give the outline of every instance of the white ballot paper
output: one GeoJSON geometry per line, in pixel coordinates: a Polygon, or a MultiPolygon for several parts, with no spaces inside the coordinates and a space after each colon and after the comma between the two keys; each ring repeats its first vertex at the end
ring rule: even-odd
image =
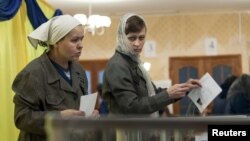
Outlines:
{"type": "Polygon", "coordinates": [[[189,92],[188,96],[193,102],[197,107],[199,110],[201,114],[204,110],[209,104],[222,90],[220,87],[210,75],[211,74],[207,73],[205,75],[204,74],[200,80],[200,82],[202,86],[201,88],[194,89],[189,92]]]}
{"type": "Polygon", "coordinates": [[[97,92],[92,94],[81,96],[80,102],[80,106],[79,110],[82,111],[86,112],[85,113],[86,118],[87,117],[91,115],[93,112],[95,107],[97,96],[97,92]]]}

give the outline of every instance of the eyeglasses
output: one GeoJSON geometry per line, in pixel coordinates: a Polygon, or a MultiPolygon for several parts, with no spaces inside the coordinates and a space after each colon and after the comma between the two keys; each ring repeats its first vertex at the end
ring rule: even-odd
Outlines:
{"type": "Polygon", "coordinates": [[[135,36],[137,35],[133,35],[131,36],[127,36],[128,40],[132,42],[137,40],[138,38],[139,40],[140,41],[144,41],[145,39],[145,35],[135,36]]]}

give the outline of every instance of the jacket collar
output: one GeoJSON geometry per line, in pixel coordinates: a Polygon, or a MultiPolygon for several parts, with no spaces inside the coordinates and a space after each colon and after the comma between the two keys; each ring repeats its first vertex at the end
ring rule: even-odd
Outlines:
{"type": "Polygon", "coordinates": [[[133,60],[128,56],[127,55],[120,52],[116,50],[117,55],[118,54],[123,58],[128,61],[129,64],[132,70],[133,71],[139,76],[142,78],[142,81],[143,79],[146,83],[146,81],[143,76],[142,72],[139,67],[138,64],[139,66],[138,62],[137,62],[133,60]]]}
{"type": "Polygon", "coordinates": [[[120,55],[120,56],[126,60],[127,60],[130,65],[130,66],[132,69],[136,69],[138,66],[138,62],[137,62],[133,60],[127,55],[120,52],[116,50],[116,53],[120,55]]]}
{"type": "Polygon", "coordinates": [[[56,82],[57,81],[59,81],[60,85],[60,88],[66,91],[72,92],[76,93],[79,88],[80,80],[80,74],[79,69],[76,69],[75,64],[76,63],[72,63],[71,67],[72,81],[72,86],[71,86],[62,78],[53,65],[50,60],[46,52],[42,54],[41,59],[42,64],[45,69],[46,67],[45,71],[47,76],[48,84],[52,84],[56,82]]]}

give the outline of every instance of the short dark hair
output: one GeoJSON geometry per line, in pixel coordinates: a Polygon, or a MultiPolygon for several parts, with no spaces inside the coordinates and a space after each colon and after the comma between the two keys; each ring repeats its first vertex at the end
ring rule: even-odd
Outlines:
{"type": "Polygon", "coordinates": [[[133,16],[129,18],[128,19],[126,23],[125,32],[126,36],[127,34],[132,32],[133,33],[139,32],[145,27],[146,27],[144,20],[138,16],[133,16]]]}
{"type": "Polygon", "coordinates": [[[222,91],[219,96],[219,97],[223,99],[227,97],[227,94],[230,88],[233,83],[238,77],[239,76],[233,75],[229,76],[228,76],[220,86],[221,86],[222,90],[222,91]]]}

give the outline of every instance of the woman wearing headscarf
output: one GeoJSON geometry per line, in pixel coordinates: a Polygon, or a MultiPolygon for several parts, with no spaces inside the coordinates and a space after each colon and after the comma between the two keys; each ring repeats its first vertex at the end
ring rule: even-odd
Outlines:
{"type": "Polygon", "coordinates": [[[152,82],[148,74],[144,68],[143,63],[140,58],[140,54],[143,48],[145,41],[147,29],[144,19],[140,16],[132,13],[127,13],[120,19],[120,23],[118,27],[116,49],[115,53],[108,62],[105,69],[103,83],[103,93],[104,97],[107,101],[110,114],[121,115],[127,114],[128,115],[150,115],[153,117],[158,117],[158,110],[163,109],[167,105],[172,103],[186,95],[187,92],[194,88],[200,87],[201,86],[198,80],[191,79],[187,82],[182,84],[176,84],[168,89],[157,89],[152,82]]]}
{"type": "MultiPolygon", "coordinates": [[[[15,109],[14,118],[16,127],[20,130],[19,141],[45,141],[46,137],[44,128],[45,116],[51,113],[61,116],[84,116],[84,111],[79,111],[80,97],[87,94],[87,90],[88,84],[85,72],[79,63],[77,63],[82,52],[82,41],[84,37],[84,31],[82,25],[76,19],[69,15],[61,15],[53,18],[40,26],[30,34],[29,33],[28,38],[33,47],[37,48],[38,43],[49,48],[39,57],[30,62],[16,77],[13,83],[12,88],[15,93],[14,99],[15,109]]],[[[99,112],[95,110],[91,116],[95,117],[99,116],[99,112]]]]}

